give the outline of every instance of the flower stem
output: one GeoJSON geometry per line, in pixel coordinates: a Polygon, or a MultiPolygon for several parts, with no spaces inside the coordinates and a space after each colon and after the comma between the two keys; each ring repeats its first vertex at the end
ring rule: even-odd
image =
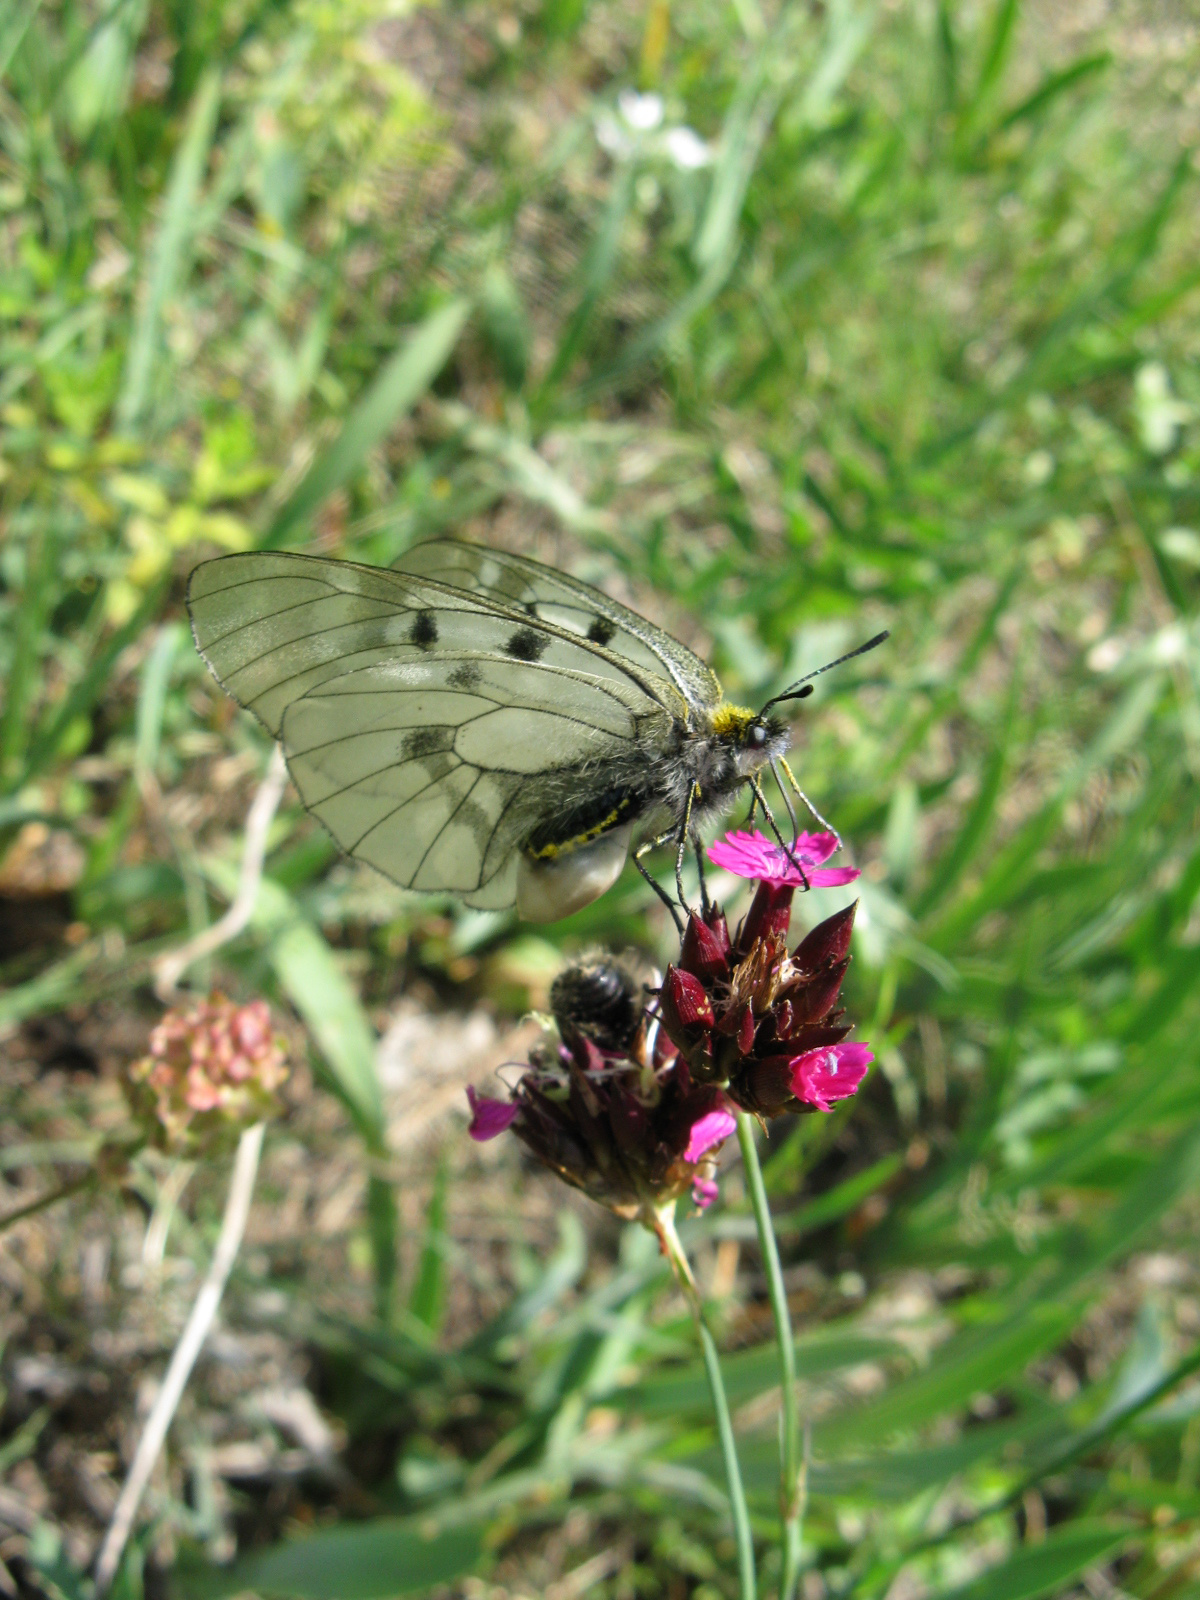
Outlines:
{"type": "Polygon", "coordinates": [[[652,1211],[650,1223],[671,1263],[691,1309],[701,1346],[716,1419],[718,1436],[725,1472],[738,1559],[740,1600],[758,1600],[752,1534],[727,1398],[716,1345],[706,1318],[700,1293],[674,1222],[674,1201],[669,1206],[652,1211]]]}
{"type": "Polygon", "coordinates": [[[794,1345],[789,1311],[775,1234],[754,1136],[754,1119],[744,1111],[737,1114],[738,1134],[775,1326],[779,1354],[782,1410],[780,1445],[780,1498],[782,1571],[778,1600],[793,1600],[799,1575],[807,1481],[796,1390],[794,1345]]]}
{"type": "Polygon", "coordinates": [[[227,1281],[238,1254],[248,1218],[266,1124],[259,1122],[241,1132],[221,1227],[209,1269],[172,1357],[137,1445],[130,1471],[116,1504],[94,1568],[94,1593],[103,1600],[112,1584],[142,1498],[193,1367],[216,1316],[227,1281]]]}

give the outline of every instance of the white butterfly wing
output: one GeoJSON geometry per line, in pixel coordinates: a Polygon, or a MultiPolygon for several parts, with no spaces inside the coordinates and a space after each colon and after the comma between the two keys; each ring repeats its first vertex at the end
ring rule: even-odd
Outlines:
{"type": "Polygon", "coordinates": [[[587,584],[524,557],[454,540],[433,540],[413,547],[394,562],[392,569],[431,578],[549,622],[600,645],[638,668],[667,678],[693,709],[714,708],[722,698],[721,684],[707,664],[685,646],[641,616],[587,584]]]}
{"type": "Polygon", "coordinates": [[[301,798],[347,851],[408,888],[456,892],[471,905],[497,909],[514,901],[517,850],[529,831],[563,799],[560,772],[610,760],[652,729],[664,734],[677,710],[673,690],[568,633],[428,579],[298,555],[246,553],[203,564],[192,575],[187,599],[197,645],[221,684],[280,738],[301,798]]]}

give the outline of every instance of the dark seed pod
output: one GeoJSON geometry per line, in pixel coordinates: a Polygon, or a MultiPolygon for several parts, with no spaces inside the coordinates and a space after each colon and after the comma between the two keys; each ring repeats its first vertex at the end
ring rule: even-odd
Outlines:
{"type": "Polygon", "coordinates": [[[632,1043],[640,1023],[641,986],[628,970],[610,958],[583,961],[561,972],[550,987],[550,1007],[561,1034],[580,1033],[604,1051],[624,1051],[632,1043]]]}

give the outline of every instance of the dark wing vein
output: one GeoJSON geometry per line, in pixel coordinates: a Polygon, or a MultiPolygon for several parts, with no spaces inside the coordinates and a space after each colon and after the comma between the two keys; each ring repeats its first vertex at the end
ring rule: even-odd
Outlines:
{"type": "Polygon", "coordinates": [[[453,810],[440,826],[426,847],[410,878],[415,882],[431,851],[466,803],[478,785],[483,775],[481,770],[476,769],[476,776],[453,810]]]}

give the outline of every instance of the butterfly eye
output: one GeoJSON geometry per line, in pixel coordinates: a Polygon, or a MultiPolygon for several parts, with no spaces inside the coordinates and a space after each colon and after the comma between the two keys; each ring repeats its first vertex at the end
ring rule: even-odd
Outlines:
{"type": "Polygon", "coordinates": [[[767,729],[761,722],[755,722],[749,728],[747,734],[748,743],[755,748],[762,748],[767,741],[767,729]]]}

